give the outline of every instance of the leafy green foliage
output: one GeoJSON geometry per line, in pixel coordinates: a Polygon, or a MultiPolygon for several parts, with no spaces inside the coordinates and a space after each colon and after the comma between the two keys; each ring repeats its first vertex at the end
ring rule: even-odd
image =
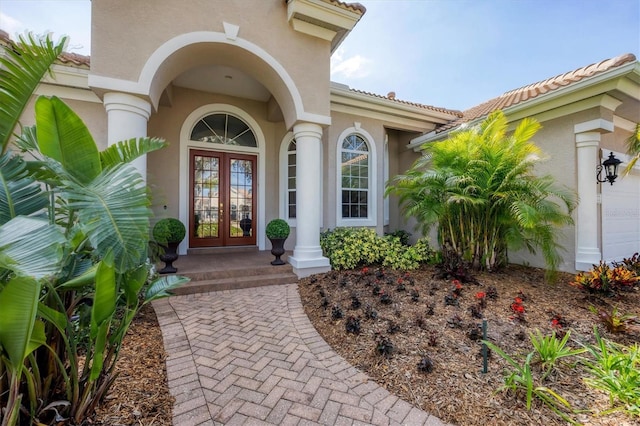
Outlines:
{"type": "Polygon", "coordinates": [[[554,330],[551,335],[547,336],[542,335],[541,331],[536,329],[535,333],[530,333],[530,340],[535,350],[535,356],[539,361],[544,372],[542,379],[543,380],[550,374],[555,366],[557,361],[563,358],[573,356],[585,352],[585,349],[578,349],[574,350],[567,346],[570,335],[570,330],[567,331],[561,339],[558,339],[554,330]]]}
{"type": "Polygon", "coordinates": [[[591,305],[589,308],[591,312],[596,314],[608,331],[612,333],[622,333],[626,332],[629,326],[638,319],[633,315],[620,313],[616,307],[613,307],[609,312],[605,309],[598,309],[591,305]]]}
{"type": "Polygon", "coordinates": [[[535,380],[532,370],[531,365],[535,352],[530,352],[525,358],[524,362],[520,364],[496,345],[488,341],[482,341],[491,350],[499,355],[504,359],[513,367],[512,371],[506,373],[504,380],[504,385],[499,388],[500,391],[509,390],[516,394],[524,392],[525,396],[527,410],[531,409],[533,397],[536,397],[566,421],[573,424],[577,424],[566,411],[572,412],[571,407],[566,399],[548,387],[542,386],[537,386],[535,380]]]}
{"type": "Polygon", "coordinates": [[[158,221],[154,226],[152,232],[154,240],[161,245],[165,245],[168,243],[180,243],[184,238],[186,234],[186,229],[183,223],[174,218],[165,218],[158,221]]]}
{"type": "Polygon", "coordinates": [[[637,123],[634,130],[633,134],[627,139],[627,152],[631,157],[631,158],[624,171],[625,175],[630,173],[640,158],[640,123],[637,123]]]}
{"type": "Polygon", "coordinates": [[[5,56],[0,56],[0,79],[2,83],[2,89],[0,93],[0,97],[2,108],[0,108],[0,153],[5,154],[9,143],[21,115],[36,88],[55,60],[62,52],[67,41],[66,37],[61,38],[55,46],[53,42],[49,37],[37,37],[30,33],[19,37],[18,44],[14,49],[4,49],[5,56]]]}
{"type": "MultiPolygon", "coordinates": [[[[38,161],[27,161],[22,157],[3,154],[0,158],[0,403],[3,408],[2,426],[21,424],[51,424],[57,421],[53,413],[77,425],[84,421],[107,392],[115,377],[114,370],[122,340],[141,304],[166,295],[187,280],[179,277],[149,277],[151,265],[146,262],[150,212],[146,184],[136,169],[126,162],[165,145],[162,141],[145,139],[117,144],[102,156],[85,125],[76,114],[59,99],[41,97],[36,100],[36,127],[28,127],[18,141],[18,146],[38,161]],[[142,301],[142,290],[146,283],[148,288],[142,301]],[[53,404],[58,412],[47,409],[53,404]]],[[[61,50],[48,40],[32,41],[35,47],[24,42],[10,50],[7,58],[1,58],[0,129],[4,151],[17,121],[34,88],[61,50]]]]}
{"type": "Polygon", "coordinates": [[[290,228],[288,224],[285,220],[281,219],[274,219],[269,222],[266,227],[265,232],[267,237],[276,239],[277,238],[287,238],[290,232],[290,228]]]}
{"type": "Polygon", "coordinates": [[[530,140],[541,126],[533,119],[523,119],[512,134],[507,135],[507,119],[501,111],[496,111],[477,127],[455,133],[447,140],[430,144],[425,149],[425,154],[405,174],[396,176],[387,188],[387,193],[397,194],[406,216],[416,218],[424,236],[432,226],[437,224],[441,246],[450,245],[460,257],[476,268],[493,270],[507,263],[507,249],[540,249],[550,270],[555,270],[560,262],[559,247],[556,241],[559,226],[572,223],[570,212],[576,206],[576,195],[567,189],[556,186],[551,176],[535,176],[533,170],[540,157],[540,151],[530,140]]]}
{"type": "Polygon", "coordinates": [[[640,417],[640,347],[637,343],[628,347],[610,342],[601,338],[596,328],[593,328],[596,340],[596,345],[585,345],[585,349],[594,358],[581,360],[593,377],[585,378],[585,383],[592,387],[606,392],[609,396],[612,407],[611,411],[623,410],[632,417],[640,417]]]}
{"type": "Polygon", "coordinates": [[[332,268],[336,270],[353,269],[363,266],[378,264],[394,270],[413,270],[429,260],[434,254],[426,239],[419,239],[414,246],[405,246],[399,238],[391,235],[381,237],[376,234],[375,230],[368,228],[352,228],[340,227],[332,230],[327,230],[321,234],[320,242],[324,255],[329,258],[332,268]]]}

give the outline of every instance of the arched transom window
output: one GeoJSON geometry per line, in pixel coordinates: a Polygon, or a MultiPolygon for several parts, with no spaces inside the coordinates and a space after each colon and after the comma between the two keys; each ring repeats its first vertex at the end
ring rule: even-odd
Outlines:
{"type": "Polygon", "coordinates": [[[370,154],[367,142],[360,136],[356,134],[350,134],[342,141],[341,152],[341,217],[344,219],[359,219],[368,218],[369,214],[370,182],[370,175],[369,171],[370,161],[370,154]]]}
{"type": "Polygon", "coordinates": [[[232,115],[225,113],[216,113],[207,116],[198,121],[191,131],[190,140],[196,141],[227,145],[232,145],[248,147],[257,147],[256,137],[250,127],[242,120],[232,115]]]}

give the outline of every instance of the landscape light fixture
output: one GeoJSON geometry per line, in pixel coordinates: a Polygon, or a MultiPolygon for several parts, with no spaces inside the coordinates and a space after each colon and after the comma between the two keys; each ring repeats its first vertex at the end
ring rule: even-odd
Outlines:
{"type": "Polygon", "coordinates": [[[612,185],[618,176],[617,174],[618,170],[618,166],[623,162],[616,158],[612,152],[611,152],[609,156],[602,164],[596,167],[597,173],[596,178],[598,183],[608,182],[612,185]],[[601,175],[604,168],[605,172],[605,179],[601,179],[601,175]]]}

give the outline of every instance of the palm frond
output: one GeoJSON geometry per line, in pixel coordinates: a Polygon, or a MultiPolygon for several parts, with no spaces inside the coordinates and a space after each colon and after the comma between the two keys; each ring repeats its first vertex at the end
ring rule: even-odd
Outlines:
{"type": "Polygon", "coordinates": [[[100,158],[103,168],[109,168],[122,163],[129,163],[141,156],[148,153],[165,147],[167,144],[164,140],[156,138],[133,138],[126,141],[121,141],[100,152],[100,158]]]}
{"type": "Polygon", "coordinates": [[[17,216],[0,227],[0,267],[11,271],[18,276],[27,276],[39,279],[56,273],[59,269],[61,264],[63,251],[62,246],[66,240],[58,227],[50,224],[47,220],[22,216],[17,216]]]}
{"type": "Polygon", "coordinates": [[[67,40],[64,36],[56,45],[48,38],[37,38],[30,33],[20,37],[18,43],[11,48],[5,50],[6,56],[0,57],[0,153],[4,154],[7,149],[9,142],[23,112],[34,91],[53,63],[62,52],[67,40]]]}
{"type": "Polygon", "coordinates": [[[48,98],[41,96],[36,100],[36,127],[38,144],[41,153],[59,162],[67,172],[71,174],[82,183],[88,183],[101,173],[100,156],[96,145],[88,129],[79,116],[57,97],[48,98]]]}
{"type": "Polygon", "coordinates": [[[0,157],[0,225],[2,225],[19,215],[28,216],[42,211],[48,206],[48,199],[46,193],[42,191],[41,185],[28,175],[27,164],[20,156],[12,155],[9,151],[0,157]]]}
{"type": "Polygon", "coordinates": [[[145,183],[133,165],[124,164],[106,170],[87,186],[80,186],[72,182],[65,182],[61,193],[68,199],[68,207],[77,212],[82,230],[88,237],[98,256],[102,258],[112,248],[116,272],[120,273],[136,267],[146,259],[149,234],[149,218],[151,213],[145,183]]]}

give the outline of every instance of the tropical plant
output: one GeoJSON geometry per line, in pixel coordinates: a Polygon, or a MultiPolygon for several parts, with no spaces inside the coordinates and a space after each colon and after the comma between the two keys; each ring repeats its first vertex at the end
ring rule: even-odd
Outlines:
{"type": "Polygon", "coordinates": [[[586,378],[585,382],[590,386],[606,392],[609,396],[612,407],[608,412],[621,410],[632,416],[640,418],[640,346],[637,342],[631,346],[626,346],[607,341],[600,336],[596,327],[593,328],[596,341],[596,345],[585,345],[585,348],[593,358],[593,361],[585,358],[583,362],[593,377],[586,378]]]}
{"type": "Polygon", "coordinates": [[[591,305],[589,309],[592,313],[596,314],[608,331],[612,333],[625,333],[631,325],[637,321],[637,319],[634,315],[628,314],[623,314],[618,311],[617,307],[613,307],[610,312],[604,309],[598,309],[591,305]]]}
{"type": "Polygon", "coordinates": [[[499,388],[499,391],[509,390],[515,393],[524,392],[527,410],[531,410],[532,401],[534,396],[540,400],[566,421],[574,424],[578,424],[564,410],[572,411],[569,403],[566,399],[550,388],[543,386],[536,386],[531,367],[531,363],[535,353],[531,352],[527,355],[522,365],[496,345],[489,341],[483,340],[483,342],[490,350],[495,352],[508,362],[514,370],[505,374],[504,381],[504,385],[499,388]]]}
{"type": "Polygon", "coordinates": [[[404,174],[396,176],[387,187],[387,194],[397,194],[406,217],[415,217],[424,236],[437,223],[440,247],[451,246],[457,255],[469,262],[476,268],[493,270],[507,263],[507,250],[525,248],[532,252],[540,248],[550,272],[555,270],[561,259],[557,241],[558,227],[573,223],[570,214],[576,204],[576,195],[566,188],[557,186],[550,175],[537,176],[532,172],[540,157],[540,151],[530,140],[541,126],[533,119],[523,119],[511,134],[507,135],[507,119],[501,111],[496,111],[477,127],[456,132],[447,140],[430,144],[424,148],[424,155],[404,174]]]}
{"type": "Polygon", "coordinates": [[[62,50],[66,39],[56,45],[48,38],[39,38],[29,35],[0,57],[0,133],[1,150],[0,163],[0,404],[2,408],[2,426],[21,424],[50,424],[68,420],[78,424],[90,414],[115,380],[114,368],[124,335],[141,305],[168,295],[168,291],[187,280],[181,277],[149,278],[150,265],[146,262],[150,212],[146,185],[137,170],[129,163],[139,156],[165,146],[161,140],[144,138],[120,142],[100,152],[85,125],[75,113],[58,98],[39,97],[35,103],[35,127],[24,128],[15,143],[36,161],[29,161],[8,149],[17,122],[34,89],[62,50]]]}
{"type": "Polygon", "coordinates": [[[184,224],[177,219],[173,218],[165,218],[158,221],[154,226],[152,232],[153,237],[156,242],[162,245],[166,245],[169,243],[180,243],[184,238],[186,234],[186,230],[184,224]]]}
{"type": "Polygon", "coordinates": [[[627,152],[631,157],[631,158],[624,171],[625,175],[629,174],[633,168],[640,158],[640,123],[637,123],[635,129],[633,133],[627,140],[627,152]]]}
{"type": "Polygon", "coordinates": [[[272,219],[267,225],[265,231],[267,237],[273,239],[278,239],[287,238],[290,232],[290,228],[288,224],[285,220],[281,219],[272,219]]]}
{"type": "Polygon", "coordinates": [[[570,331],[568,330],[561,339],[557,338],[555,329],[550,336],[543,336],[539,329],[530,334],[530,340],[535,350],[535,356],[541,364],[541,367],[544,372],[542,379],[543,380],[551,373],[557,361],[563,358],[577,355],[586,351],[585,349],[572,349],[566,345],[570,336],[570,331]]]}
{"type": "Polygon", "coordinates": [[[594,293],[601,293],[608,294],[622,289],[629,288],[635,283],[640,281],[640,277],[638,277],[633,269],[629,269],[625,266],[616,266],[612,267],[604,261],[600,261],[599,265],[594,265],[588,272],[581,272],[576,275],[570,285],[594,293]]]}

